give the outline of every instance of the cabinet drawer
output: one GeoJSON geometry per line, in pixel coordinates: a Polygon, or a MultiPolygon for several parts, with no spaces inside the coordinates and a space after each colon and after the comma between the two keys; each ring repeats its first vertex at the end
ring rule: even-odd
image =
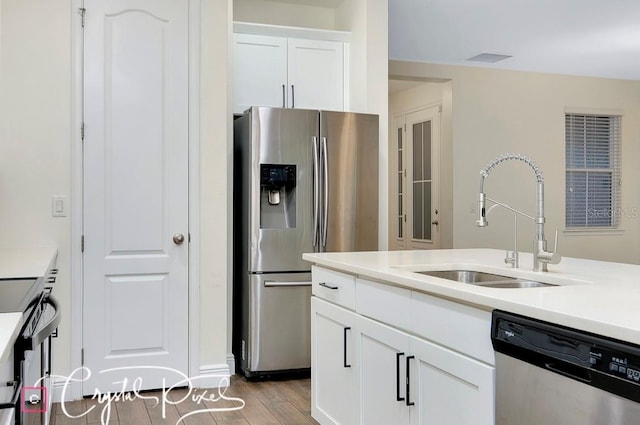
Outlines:
{"type": "Polygon", "coordinates": [[[353,310],[355,309],[355,277],[351,275],[322,268],[316,266],[312,266],[312,293],[316,296],[347,308],[353,310]]]}
{"type": "Polygon", "coordinates": [[[413,291],[411,300],[410,317],[410,331],[419,336],[494,366],[495,362],[493,349],[491,343],[491,313],[483,310],[413,291]]]}
{"type": "Polygon", "coordinates": [[[410,317],[411,291],[406,289],[395,287],[387,284],[383,284],[358,278],[356,288],[356,311],[360,314],[404,330],[410,329],[410,317]]]}

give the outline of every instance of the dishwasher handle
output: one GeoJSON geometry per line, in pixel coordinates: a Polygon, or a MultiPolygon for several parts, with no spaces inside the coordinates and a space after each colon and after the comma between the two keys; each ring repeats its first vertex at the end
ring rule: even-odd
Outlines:
{"type": "Polygon", "coordinates": [[[592,382],[591,372],[587,369],[574,365],[570,363],[562,362],[545,362],[544,367],[548,370],[559,374],[582,382],[588,384],[592,382]]]}

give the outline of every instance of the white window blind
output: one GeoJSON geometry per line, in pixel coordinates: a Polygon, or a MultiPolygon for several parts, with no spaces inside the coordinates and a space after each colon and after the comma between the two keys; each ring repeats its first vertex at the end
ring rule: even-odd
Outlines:
{"type": "Polygon", "coordinates": [[[567,113],[565,117],[566,145],[566,225],[567,229],[600,228],[618,228],[619,219],[621,162],[620,153],[620,141],[621,117],[614,115],[573,114],[567,113]]]}

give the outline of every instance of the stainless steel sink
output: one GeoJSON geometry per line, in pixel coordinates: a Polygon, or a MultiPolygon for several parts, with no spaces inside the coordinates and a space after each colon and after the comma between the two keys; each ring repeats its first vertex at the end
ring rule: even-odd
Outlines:
{"type": "Polygon", "coordinates": [[[465,270],[446,270],[442,271],[418,271],[417,273],[444,279],[480,286],[498,288],[532,288],[558,286],[552,284],[500,275],[482,272],[465,270]]]}

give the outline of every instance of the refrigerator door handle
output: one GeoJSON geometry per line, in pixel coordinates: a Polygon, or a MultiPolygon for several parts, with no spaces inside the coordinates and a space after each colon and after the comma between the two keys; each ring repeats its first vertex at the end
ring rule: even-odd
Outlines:
{"type": "Polygon", "coordinates": [[[314,247],[319,246],[318,235],[319,217],[320,213],[319,198],[320,171],[319,160],[319,153],[318,138],[313,136],[313,212],[312,210],[313,218],[313,237],[312,242],[314,247]]]}
{"type": "Polygon", "coordinates": [[[313,282],[307,281],[277,281],[265,280],[264,283],[264,287],[283,287],[304,286],[311,286],[313,282]]]}
{"type": "Polygon", "coordinates": [[[323,136],[322,140],[323,172],[323,190],[324,194],[323,205],[323,214],[322,237],[322,246],[326,248],[327,238],[328,216],[328,194],[329,190],[328,173],[328,165],[327,142],[327,138],[323,136]]]}

